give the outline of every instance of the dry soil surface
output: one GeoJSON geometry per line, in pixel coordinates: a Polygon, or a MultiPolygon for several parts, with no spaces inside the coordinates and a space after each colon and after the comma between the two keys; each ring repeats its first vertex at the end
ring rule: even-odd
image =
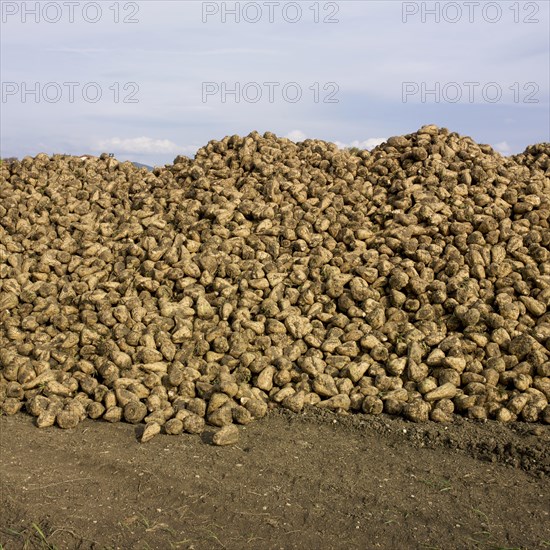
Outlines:
{"type": "Polygon", "coordinates": [[[469,421],[458,417],[452,425],[416,424],[388,417],[344,416],[309,410],[299,415],[274,410],[268,417],[242,428],[239,445],[223,449],[210,444],[212,432],[197,436],[158,436],[146,444],[138,443],[135,426],[86,421],[73,430],[37,429],[31,417],[23,414],[0,418],[1,515],[0,520],[0,548],[10,550],[19,548],[138,549],[305,549],[506,548],[537,549],[550,547],[550,426],[469,421]]]}

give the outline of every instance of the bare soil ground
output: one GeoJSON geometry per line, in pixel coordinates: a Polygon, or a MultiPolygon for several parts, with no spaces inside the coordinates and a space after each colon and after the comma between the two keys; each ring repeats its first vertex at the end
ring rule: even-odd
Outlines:
{"type": "Polygon", "coordinates": [[[1,496],[0,535],[1,548],[116,549],[366,549],[375,548],[550,549],[550,425],[479,423],[458,418],[449,427],[435,424],[418,425],[390,417],[338,416],[313,410],[297,415],[275,410],[267,418],[242,428],[240,444],[226,449],[210,445],[211,433],[195,436],[159,436],[146,444],[137,443],[135,426],[87,421],[74,430],[36,429],[31,417],[23,414],[0,418],[0,440],[1,496]]]}

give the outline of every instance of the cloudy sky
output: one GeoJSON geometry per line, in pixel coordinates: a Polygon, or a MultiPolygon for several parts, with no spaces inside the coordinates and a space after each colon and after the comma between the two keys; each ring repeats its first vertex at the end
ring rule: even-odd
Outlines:
{"type": "Polygon", "coordinates": [[[521,152],[529,144],[550,140],[549,88],[550,84],[550,3],[546,0],[403,2],[398,0],[213,2],[184,0],[127,2],[1,1],[1,155],[23,157],[41,152],[74,154],[112,152],[117,158],[157,165],[171,162],[178,153],[193,156],[198,147],[227,135],[269,131],[298,140],[309,137],[369,148],[391,136],[412,132],[431,122],[493,146],[506,155],[521,152]]]}

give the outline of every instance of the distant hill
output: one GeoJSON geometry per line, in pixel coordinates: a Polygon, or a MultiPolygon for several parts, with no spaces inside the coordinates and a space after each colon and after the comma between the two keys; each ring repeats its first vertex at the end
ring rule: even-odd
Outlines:
{"type": "Polygon", "coordinates": [[[137,162],[132,162],[132,164],[138,168],[145,168],[150,171],[152,171],[154,168],[151,166],[137,162]]]}
{"type": "Polygon", "coordinates": [[[15,157],[9,157],[5,158],[0,158],[0,163],[10,164],[9,163],[19,160],[15,157]]]}
{"type": "MultiPolygon", "coordinates": [[[[149,171],[153,171],[154,167],[144,164],[137,162],[132,162],[133,165],[138,168],[145,168],[149,171]]],[[[9,157],[7,158],[0,158],[0,163],[4,163],[6,164],[19,160],[15,157],[9,157]]],[[[90,159],[88,160],[98,159],[99,157],[92,155],[84,154],[86,155],[80,155],[81,160],[90,159]]]]}

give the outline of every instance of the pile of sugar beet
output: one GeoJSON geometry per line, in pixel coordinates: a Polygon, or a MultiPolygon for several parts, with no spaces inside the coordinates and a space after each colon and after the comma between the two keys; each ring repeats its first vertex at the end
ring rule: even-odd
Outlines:
{"type": "Polygon", "coordinates": [[[475,420],[550,422],[550,143],[529,146],[524,153],[507,158],[468,138],[430,124],[411,134],[391,138],[371,151],[350,152],[318,139],[296,143],[269,133],[227,137],[199,149],[194,160],[179,155],[171,165],[149,171],[104,155],[96,159],[41,154],[1,165],[0,187],[0,404],[5,415],[25,409],[40,427],[72,428],[86,418],[142,424],[143,442],[158,433],[200,433],[208,426],[220,427],[212,440],[221,445],[237,441],[239,424],[246,424],[279,406],[297,413],[312,405],[341,413],[390,414],[416,421],[451,422],[456,414],[475,420]]]}

